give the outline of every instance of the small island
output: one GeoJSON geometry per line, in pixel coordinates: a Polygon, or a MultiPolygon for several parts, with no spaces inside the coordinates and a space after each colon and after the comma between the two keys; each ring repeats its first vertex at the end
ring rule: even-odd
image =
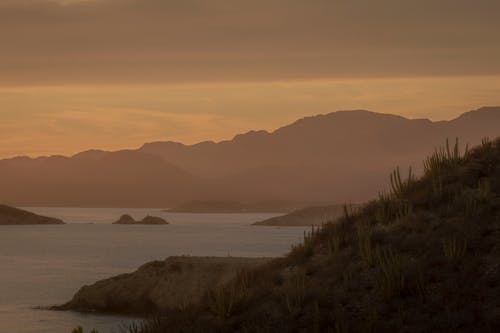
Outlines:
{"type": "Polygon", "coordinates": [[[165,225],[169,224],[169,222],[162,218],[148,215],[141,220],[136,220],[128,214],[124,214],[116,221],[112,223],[114,224],[135,225],[165,225]]]}
{"type": "Polygon", "coordinates": [[[62,220],[55,218],[50,217],[42,216],[20,209],[9,206],[4,205],[0,205],[0,225],[44,225],[65,224],[62,220]]]}

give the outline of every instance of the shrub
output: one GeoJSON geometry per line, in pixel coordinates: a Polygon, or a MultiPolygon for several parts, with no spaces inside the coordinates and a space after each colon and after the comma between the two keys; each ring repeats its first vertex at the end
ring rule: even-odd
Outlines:
{"type": "Polygon", "coordinates": [[[303,304],[306,292],[306,276],[304,272],[297,272],[289,281],[286,287],[283,291],[285,295],[283,295],[286,307],[289,313],[293,313],[293,312],[301,309],[303,304]]]}
{"type": "Polygon", "coordinates": [[[382,250],[378,248],[374,251],[375,253],[376,262],[379,272],[377,279],[378,285],[383,294],[386,298],[390,298],[394,296],[399,295],[405,286],[405,278],[403,270],[403,263],[402,256],[395,251],[391,249],[382,250]]]}
{"type": "Polygon", "coordinates": [[[407,219],[411,216],[413,215],[413,206],[411,202],[407,200],[396,200],[395,202],[395,206],[396,218],[400,221],[406,220],[407,219]]]}
{"type": "Polygon", "coordinates": [[[327,252],[329,256],[333,256],[339,252],[342,245],[342,239],[340,235],[332,235],[327,242],[327,252]]]}
{"type": "Polygon", "coordinates": [[[314,253],[314,249],[317,239],[320,234],[321,229],[312,225],[310,231],[304,231],[303,236],[303,242],[300,244],[292,246],[292,251],[291,255],[300,257],[305,258],[311,257],[314,253]]]}
{"type": "Polygon", "coordinates": [[[455,237],[451,237],[453,238],[443,240],[443,250],[445,257],[453,261],[462,259],[465,255],[467,251],[467,240],[459,240],[455,237]]]}
{"type": "Polygon", "coordinates": [[[350,332],[348,324],[344,322],[340,321],[336,321],[334,326],[327,329],[327,333],[348,333],[350,332]]]}
{"type": "Polygon", "coordinates": [[[379,194],[379,198],[376,202],[376,206],[374,214],[375,221],[380,224],[388,224],[395,218],[394,202],[391,197],[385,194],[379,194]]]}
{"type": "Polygon", "coordinates": [[[208,305],[211,311],[216,315],[222,318],[226,318],[230,317],[234,310],[239,297],[238,292],[233,284],[230,284],[226,286],[218,286],[214,288],[208,292],[208,305]]]}
{"type": "MultiPolygon", "coordinates": [[[[83,328],[80,326],[78,326],[72,330],[72,333],[83,333],[83,328]]],[[[89,332],[92,333],[99,333],[96,329],[93,329],[89,332]]]]}
{"type": "Polygon", "coordinates": [[[435,152],[424,160],[424,171],[426,175],[442,174],[443,171],[459,164],[468,156],[468,146],[466,146],[464,154],[460,154],[459,141],[457,137],[453,149],[450,148],[449,140],[447,138],[445,147],[441,147],[435,150],[435,152]]]}
{"type": "Polygon", "coordinates": [[[373,244],[372,239],[372,230],[370,226],[366,225],[359,225],[357,229],[358,241],[358,245],[359,253],[362,259],[370,266],[374,266],[375,262],[375,253],[373,244]]]}
{"type": "Polygon", "coordinates": [[[354,217],[355,213],[355,209],[353,208],[352,204],[346,205],[348,204],[344,204],[343,208],[343,212],[345,221],[349,222],[350,220],[351,222],[354,217]]]}

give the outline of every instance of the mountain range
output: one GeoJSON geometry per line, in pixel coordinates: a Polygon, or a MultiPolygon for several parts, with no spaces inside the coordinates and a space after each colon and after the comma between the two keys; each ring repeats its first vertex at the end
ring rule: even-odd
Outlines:
{"type": "Polygon", "coordinates": [[[278,201],[339,203],[351,201],[360,202],[374,197],[387,182],[382,182],[397,165],[406,170],[411,165],[417,174],[421,171],[421,160],[448,139],[472,146],[478,144],[483,138],[500,136],[500,107],[484,107],[464,114],[455,119],[447,121],[431,121],[427,119],[409,119],[395,115],[370,112],[363,110],[343,111],[303,118],[272,132],[254,131],[237,135],[232,140],[217,142],[207,141],[192,145],[169,141],[147,143],[138,149],[109,152],[97,150],[89,150],[72,156],[20,157],[0,160],[0,202],[18,206],[139,207],[168,207],[192,200],[235,200],[246,202],[278,201]]]}

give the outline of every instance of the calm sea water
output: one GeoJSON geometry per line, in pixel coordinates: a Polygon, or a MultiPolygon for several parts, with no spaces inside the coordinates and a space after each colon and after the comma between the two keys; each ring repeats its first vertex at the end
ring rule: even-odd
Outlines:
{"type": "Polygon", "coordinates": [[[96,327],[101,333],[118,331],[120,325],[130,323],[134,318],[77,314],[70,312],[58,312],[34,309],[38,307],[64,303],[82,286],[113,275],[133,271],[147,261],[160,260],[173,255],[216,256],[243,256],[254,257],[283,255],[290,249],[291,245],[300,241],[304,228],[297,227],[283,228],[249,226],[253,222],[270,217],[276,214],[193,214],[167,213],[157,209],[30,208],[26,209],[36,213],[63,219],[68,225],[34,226],[0,226],[0,333],[68,333],[79,324],[88,331],[96,327]],[[171,224],[166,226],[114,225],[109,224],[125,212],[138,219],[149,214],[166,218],[171,224]]]}

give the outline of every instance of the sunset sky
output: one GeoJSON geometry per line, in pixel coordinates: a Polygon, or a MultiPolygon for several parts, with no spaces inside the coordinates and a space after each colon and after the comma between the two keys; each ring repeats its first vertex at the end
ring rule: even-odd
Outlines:
{"type": "Polygon", "coordinates": [[[0,0],[0,158],[19,155],[71,154],[90,148],[110,149],[135,148],[148,141],[171,140],[192,143],[199,141],[229,139],[235,134],[253,129],[271,130],[304,116],[348,109],[365,109],[387,113],[395,113],[414,118],[450,119],[466,111],[486,105],[500,105],[500,2],[495,0],[378,0],[102,0],[60,1],[38,0],[0,0]]]}

